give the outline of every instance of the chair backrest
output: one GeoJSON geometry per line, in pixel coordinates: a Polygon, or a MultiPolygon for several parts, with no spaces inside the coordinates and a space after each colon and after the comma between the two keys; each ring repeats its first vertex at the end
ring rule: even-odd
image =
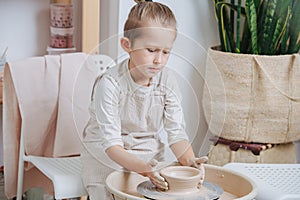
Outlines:
{"type": "MultiPolygon", "coordinates": [[[[72,93],[67,93],[61,89],[59,97],[59,105],[64,106],[58,110],[57,133],[56,139],[60,141],[65,141],[65,138],[60,138],[60,135],[64,137],[67,133],[74,134],[75,131],[79,136],[80,140],[82,139],[82,135],[84,128],[87,123],[89,119],[89,111],[88,111],[91,99],[92,89],[95,81],[97,77],[101,75],[109,68],[115,65],[113,59],[108,56],[104,55],[88,55],[85,61],[77,72],[76,76],[74,76],[74,80],[71,81],[73,86],[72,93]],[[66,123],[70,124],[70,126],[66,126],[66,123]],[[65,134],[58,134],[63,133],[65,134]]],[[[69,147],[70,151],[70,153],[69,153],[64,148],[60,151],[69,154],[72,152],[76,152],[79,145],[76,147],[69,147]]],[[[54,152],[58,155],[62,155],[56,147],[57,152],[54,152]]],[[[62,147],[65,145],[61,145],[62,147]]]]}
{"type": "Polygon", "coordinates": [[[98,72],[97,74],[103,74],[106,70],[115,65],[115,64],[114,60],[110,57],[106,55],[96,54],[93,55],[89,55],[87,59],[89,68],[91,69],[90,67],[94,68],[99,71],[98,72]]]}
{"type": "Polygon", "coordinates": [[[89,119],[89,113],[88,109],[90,104],[91,99],[90,99],[94,82],[98,76],[103,74],[108,68],[115,65],[113,59],[106,55],[96,54],[98,55],[86,55],[84,60],[79,60],[80,64],[76,66],[69,65],[67,66],[62,66],[61,73],[60,87],[58,105],[58,115],[57,119],[55,144],[57,144],[54,148],[54,156],[66,156],[79,154],[81,150],[83,130],[89,119]],[[66,137],[70,141],[65,141],[66,137]]]}
{"type": "MultiPolygon", "coordinates": [[[[78,72],[74,86],[72,96],[72,112],[73,116],[68,119],[74,121],[69,123],[73,123],[76,130],[75,130],[79,135],[81,139],[83,131],[89,119],[89,114],[88,109],[90,104],[93,85],[97,77],[103,74],[106,70],[115,65],[113,59],[108,56],[104,55],[89,55],[86,60],[84,65],[82,67],[78,72]]],[[[62,127],[62,132],[68,131],[65,125],[65,120],[61,123],[63,124],[58,124],[57,128],[62,127]]]]}

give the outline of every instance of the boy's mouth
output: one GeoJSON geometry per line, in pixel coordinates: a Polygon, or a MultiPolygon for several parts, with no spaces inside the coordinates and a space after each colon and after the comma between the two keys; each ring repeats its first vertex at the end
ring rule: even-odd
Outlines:
{"type": "Polygon", "coordinates": [[[161,69],[157,67],[156,67],[151,67],[148,69],[155,71],[157,71],[161,69]]]}
{"type": "Polygon", "coordinates": [[[160,71],[162,69],[159,67],[152,67],[148,68],[149,70],[149,72],[154,73],[156,73],[160,71]]]}

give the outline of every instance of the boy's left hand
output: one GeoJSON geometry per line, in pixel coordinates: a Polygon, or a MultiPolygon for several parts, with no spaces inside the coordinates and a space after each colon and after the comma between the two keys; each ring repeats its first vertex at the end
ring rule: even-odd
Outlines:
{"type": "Polygon", "coordinates": [[[205,171],[203,163],[207,162],[208,161],[208,157],[207,156],[203,156],[199,158],[193,158],[189,159],[188,164],[189,166],[194,167],[200,170],[201,174],[200,180],[200,184],[202,185],[205,177],[205,171]]]}

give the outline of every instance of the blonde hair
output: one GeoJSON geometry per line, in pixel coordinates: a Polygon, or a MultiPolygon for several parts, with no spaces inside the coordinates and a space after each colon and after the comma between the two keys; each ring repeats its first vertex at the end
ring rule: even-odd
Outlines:
{"type": "Polygon", "coordinates": [[[146,23],[144,22],[153,22],[164,26],[165,27],[176,29],[177,24],[175,16],[169,7],[163,4],[156,2],[139,2],[133,7],[132,8],[129,13],[124,27],[124,37],[130,38],[129,39],[133,42],[136,38],[140,36],[141,32],[141,31],[138,30],[144,26],[142,25],[146,23]]]}

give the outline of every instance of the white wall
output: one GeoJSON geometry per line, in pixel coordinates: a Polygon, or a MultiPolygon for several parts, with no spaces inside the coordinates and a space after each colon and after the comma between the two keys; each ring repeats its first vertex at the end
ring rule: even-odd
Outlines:
{"type": "Polygon", "coordinates": [[[21,1],[13,0],[11,1],[0,1],[0,11],[1,15],[0,20],[1,27],[0,38],[0,52],[2,52],[7,45],[8,47],[8,59],[16,59],[25,57],[28,55],[36,55],[40,53],[45,52],[45,48],[49,43],[49,39],[48,26],[49,22],[48,11],[48,6],[47,1],[29,0],[31,1],[21,1]]]}
{"type": "MultiPolygon", "coordinates": [[[[7,46],[8,48],[8,53],[7,60],[12,61],[21,59],[32,56],[39,56],[47,54],[46,50],[50,43],[50,0],[0,0],[0,22],[1,26],[0,37],[0,56],[7,46]]],[[[74,44],[77,49],[81,50],[81,0],[73,0],[74,14],[74,24],[75,28],[74,33],[74,44]]]]}
{"type": "Polygon", "coordinates": [[[119,17],[119,0],[104,0],[100,1],[100,53],[108,55],[113,58],[117,58],[118,44],[118,39],[119,17]]]}
{"type": "MultiPolygon", "coordinates": [[[[178,22],[178,36],[172,53],[169,61],[168,66],[176,70],[178,77],[180,87],[183,94],[183,105],[185,113],[185,117],[187,126],[187,131],[193,141],[193,147],[197,154],[202,146],[201,155],[207,154],[208,146],[203,144],[203,140],[206,135],[207,129],[201,106],[201,99],[203,83],[203,73],[205,69],[206,50],[210,46],[218,44],[218,36],[217,27],[214,16],[213,7],[213,1],[207,0],[159,0],[159,2],[166,4],[173,10],[178,22]]],[[[133,0],[127,0],[125,1],[119,1],[119,33],[123,33],[123,27],[129,11],[134,4],[135,4],[133,0]]],[[[126,54],[119,48],[118,56],[122,57],[126,54]]]]}

